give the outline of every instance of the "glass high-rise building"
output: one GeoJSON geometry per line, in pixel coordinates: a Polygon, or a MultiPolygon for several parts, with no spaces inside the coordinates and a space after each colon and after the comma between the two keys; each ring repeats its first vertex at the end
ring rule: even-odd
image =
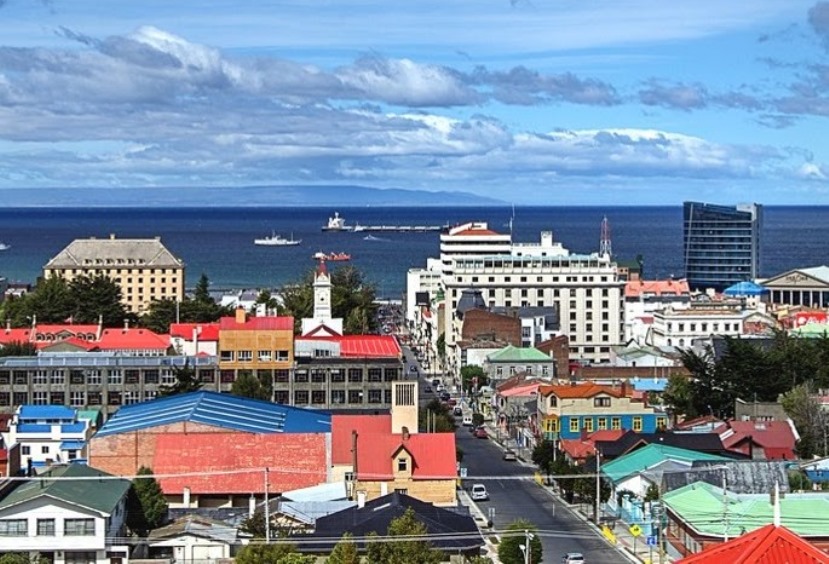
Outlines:
{"type": "Polygon", "coordinates": [[[762,222],[762,206],[758,204],[742,204],[735,206],[726,206],[695,202],[684,202],[684,244],[683,248],[685,275],[692,289],[714,288],[721,290],[740,281],[753,280],[759,276],[760,258],[760,234],[762,222]]]}

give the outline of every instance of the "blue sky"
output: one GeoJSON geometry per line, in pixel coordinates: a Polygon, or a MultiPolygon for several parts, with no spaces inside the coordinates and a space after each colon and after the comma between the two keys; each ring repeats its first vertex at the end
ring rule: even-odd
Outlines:
{"type": "Polygon", "coordinates": [[[206,0],[188,1],[0,0],[0,188],[30,188],[143,187],[356,184],[380,188],[465,191],[521,204],[677,204],[688,198],[722,203],[829,204],[829,1],[755,0],[751,2],[635,0],[606,1],[474,0],[395,2],[367,0],[289,1],[206,0]]]}

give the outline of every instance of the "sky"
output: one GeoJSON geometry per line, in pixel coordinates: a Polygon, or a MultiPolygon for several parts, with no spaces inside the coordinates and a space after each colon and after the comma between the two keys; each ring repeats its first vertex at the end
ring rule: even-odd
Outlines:
{"type": "Polygon", "coordinates": [[[287,185],[342,185],[468,192],[522,205],[672,205],[690,199],[726,204],[751,201],[771,205],[829,204],[829,1],[763,0],[740,2],[717,0],[471,0],[398,2],[367,0],[144,0],[0,0],[0,199],[13,206],[16,189],[65,188],[76,194],[86,188],[287,185]]]}

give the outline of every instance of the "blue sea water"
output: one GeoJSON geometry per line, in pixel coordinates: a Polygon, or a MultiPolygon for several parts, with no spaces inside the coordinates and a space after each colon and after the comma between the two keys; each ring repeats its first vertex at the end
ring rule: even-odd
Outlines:
{"type": "MultiPolygon", "coordinates": [[[[439,233],[371,233],[375,240],[366,240],[367,232],[324,232],[320,230],[334,209],[304,207],[300,208],[200,208],[166,209],[148,208],[116,209],[42,208],[0,209],[0,240],[12,246],[0,254],[0,276],[12,281],[35,282],[46,262],[75,238],[100,237],[161,237],[164,244],[187,264],[187,286],[193,286],[202,272],[209,277],[213,289],[230,289],[276,287],[298,279],[315,265],[311,257],[317,251],[351,253],[353,265],[361,269],[383,297],[399,299],[405,290],[406,270],[425,266],[427,257],[439,256],[439,233]],[[297,247],[265,247],[253,245],[253,239],[273,232],[303,240],[297,247]]],[[[641,253],[647,279],[682,275],[682,207],[607,207],[520,207],[515,209],[514,240],[523,242],[538,241],[540,230],[552,230],[556,239],[573,252],[590,253],[599,249],[600,225],[604,215],[609,219],[614,256],[631,260],[641,253]]],[[[793,268],[829,264],[829,207],[765,207],[762,236],[761,275],[767,277],[793,268]]],[[[365,207],[337,210],[351,224],[453,224],[474,220],[488,221],[491,228],[507,233],[512,210],[508,207],[407,208],[365,207]]]]}

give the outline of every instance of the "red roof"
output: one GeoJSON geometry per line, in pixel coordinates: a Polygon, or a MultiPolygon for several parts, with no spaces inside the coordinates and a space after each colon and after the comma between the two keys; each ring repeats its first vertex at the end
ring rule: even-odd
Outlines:
{"type": "Polygon", "coordinates": [[[44,341],[36,343],[39,349],[47,349],[53,346],[67,344],[83,350],[87,352],[94,350],[99,349],[99,345],[97,341],[90,341],[73,336],[62,340],[54,341],[44,341]]]}
{"type": "Polygon", "coordinates": [[[539,387],[539,393],[545,397],[553,394],[560,398],[568,399],[583,398],[588,398],[603,393],[610,395],[617,398],[622,397],[621,390],[602,385],[592,384],[578,384],[576,385],[543,385],[539,387]]]}
{"type": "Polygon", "coordinates": [[[31,332],[30,328],[14,328],[8,329],[0,330],[0,344],[7,344],[15,342],[29,342],[31,332]]]}
{"type": "Polygon", "coordinates": [[[729,421],[723,427],[717,429],[722,439],[723,445],[730,450],[748,449],[749,436],[754,445],[763,448],[767,460],[791,460],[797,458],[794,451],[797,440],[790,424],[786,421],[729,421]],[[725,427],[732,430],[731,435],[725,427]]]}
{"type": "Polygon", "coordinates": [[[413,460],[412,478],[416,480],[445,479],[457,478],[455,433],[425,433],[411,434],[405,441],[402,434],[366,433],[358,436],[357,443],[358,479],[367,480],[392,480],[396,454],[403,448],[409,452],[413,460]]]}
{"type": "Polygon", "coordinates": [[[357,357],[361,358],[368,357],[372,358],[381,357],[399,357],[402,353],[400,346],[395,337],[383,335],[343,335],[341,336],[332,336],[320,337],[308,336],[301,338],[304,340],[311,340],[335,342],[340,342],[340,353],[341,357],[357,357]]]}
{"type": "Polygon", "coordinates": [[[568,454],[572,459],[577,460],[584,459],[594,454],[596,441],[616,441],[628,431],[620,429],[616,430],[599,430],[592,433],[583,439],[562,439],[560,443],[562,450],[568,454]]]}
{"type": "Polygon", "coordinates": [[[336,465],[347,464],[352,464],[352,431],[356,431],[359,436],[365,434],[379,434],[391,432],[391,414],[365,415],[344,415],[334,414],[332,418],[332,463],[336,465]]]}
{"type": "Polygon", "coordinates": [[[730,564],[817,564],[829,562],[829,556],[785,527],[770,524],[752,532],[736,538],[728,542],[713,546],[701,552],[677,561],[678,564],[720,564],[726,562],[730,564]]]}
{"type": "Polygon", "coordinates": [[[451,233],[454,236],[469,236],[492,235],[499,235],[499,233],[495,231],[489,229],[475,228],[471,228],[451,233]]]}
{"type": "Polygon", "coordinates": [[[110,350],[163,349],[169,348],[170,344],[170,340],[169,335],[159,335],[148,329],[140,328],[125,328],[121,329],[104,329],[100,339],[97,344],[102,351],[110,350]]]}
{"type": "Polygon", "coordinates": [[[294,318],[290,316],[269,316],[267,317],[250,317],[243,323],[238,323],[235,317],[221,317],[219,324],[220,330],[271,330],[294,331],[294,318]]]}
{"type": "Polygon", "coordinates": [[[659,296],[664,295],[676,295],[689,294],[690,290],[687,280],[682,279],[678,280],[668,279],[670,280],[656,280],[652,281],[640,280],[632,280],[625,283],[625,298],[635,298],[645,294],[651,294],[659,296]]]}
{"type": "Polygon", "coordinates": [[[328,467],[326,460],[326,434],[294,433],[256,434],[255,433],[173,433],[157,435],[153,469],[158,474],[172,474],[193,473],[197,475],[159,479],[164,494],[182,494],[185,487],[189,487],[192,494],[263,494],[265,490],[265,477],[264,468],[268,468],[269,494],[273,494],[316,485],[326,482],[328,467]],[[250,468],[250,472],[221,474],[220,471],[236,471],[250,468]]]}
{"type": "Polygon", "coordinates": [[[81,333],[87,333],[97,334],[99,327],[97,324],[38,324],[35,328],[36,333],[55,334],[66,331],[74,334],[81,333]]]}
{"type": "Polygon", "coordinates": [[[219,341],[219,323],[176,323],[170,325],[170,336],[180,338],[187,340],[193,340],[194,331],[198,332],[197,337],[199,341],[219,341]]]}

